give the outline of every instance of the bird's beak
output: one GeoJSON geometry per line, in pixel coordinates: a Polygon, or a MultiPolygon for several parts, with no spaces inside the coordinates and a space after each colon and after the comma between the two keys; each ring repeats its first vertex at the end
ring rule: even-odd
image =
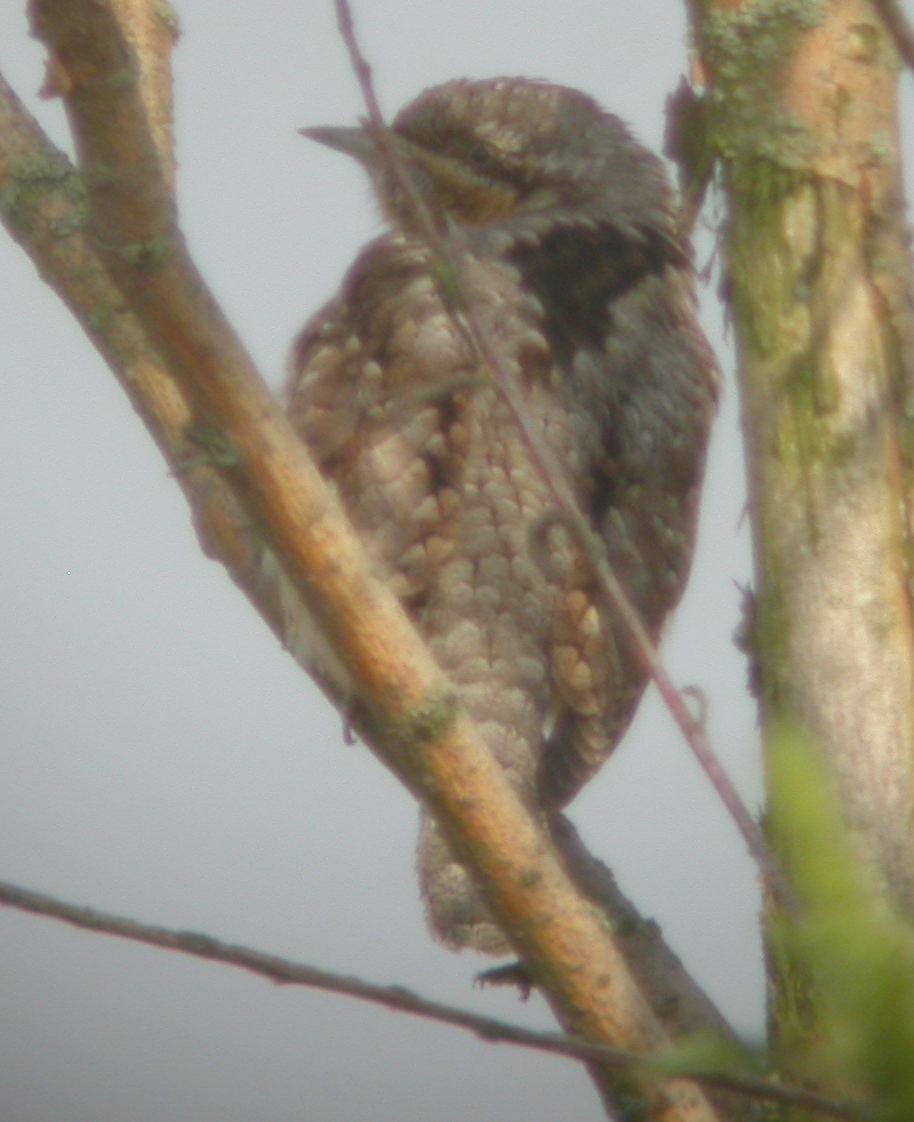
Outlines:
{"type": "Polygon", "coordinates": [[[301,135],[352,157],[365,164],[372,160],[376,153],[376,145],[367,131],[359,127],[318,126],[299,130],[301,135]]]}

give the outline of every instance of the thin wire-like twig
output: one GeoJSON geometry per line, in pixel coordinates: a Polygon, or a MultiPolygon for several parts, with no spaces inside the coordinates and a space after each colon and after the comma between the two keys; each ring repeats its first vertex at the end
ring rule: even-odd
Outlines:
{"type": "Polygon", "coordinates": [[[447,266],[447,273],[453,282],[446,303],[460,313],[453,318],[479,360],[491,371],[541,475],[550,490],[558,511],[590,562],[607,602],[618,612],[628,630],[635,651],[696,758],[718,794],[759,867],[772,894],[785,906],[795,907],[793,893],[763,835],[721,763],[710,742],[705,725],[692,715],[681,692],[673,683],[642,620],[610,566],[602,543],[591,529],[567,483],[563,469],[531,424],[523,394],[466,296],[459,263],[448,241],[442,236],[402,160],[383,117],[373,88],[370,65],[358,47],[349,0],[335,0],[338,24],[366,105],[369,127],[397,185],[409,203],[418,228],[434,260],[447,266]]]}
{"type": "MultiPolygon", "coordinates": [[[[489,1041],[502,1042],[585,1061],[595,1059],[625,1069],[658,1070],[665,1076],[671,1075],[670,1064],[657,1064],[648,1056],[596,1044],[559,1033],[540,1032],[421,997],[399,985],[384,986],[293,961],[238,944],[226,943],[209,935],[148,924],[96,909],[72,904],[49,895],[0,881],[0,904],[29,913],[53,918],[77,927],[237,967],[278,983],[298,985],[351,997],[468,1030],[489,1041]]],[[[689,1079],[750,1097],[810,1109],[830,1117],[858,1122],[867,1117],[863,1107],[811,1092],[737,1074],[687,1072],[689,1079]]]]}
{"type": "Polygon", "coordinates": [[[899,0],[875,0],[875,6],[881,15],[888,31],[901,58],[908,68],[914,69],[914,27],[903,11],[899,0]]]}

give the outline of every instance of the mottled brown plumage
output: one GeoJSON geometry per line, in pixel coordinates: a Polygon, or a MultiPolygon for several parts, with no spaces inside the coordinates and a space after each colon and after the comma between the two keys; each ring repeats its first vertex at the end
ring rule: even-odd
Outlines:
{"type": "MultiPolygon", "coordinates": [[[[646,682],[622,625],[596,593],[591,573],[555,511],[550,494],[489,371],[477,361],[441,300],[415,219],[367,134],[355,129],[316,129],[309,135],[358,157],[370,172],[393,230],[364,247],[335,299],[310,322],[294,346],[287,400],[290,417],[338,492],[383,577],[402,599],[523,799],[546,814],[564,806],[607,758],[632,716],[646,682]]],[[[691,559],[698,494],[716,391],[715,363],[696,321],[690,256],[675,231],[673,200],[659,161],[633,140],[622,123],[575,90],[519,79],[453,82],[427,91],[400,113],[393,126],[397,151],[444,235],[461,255],[465,295],[524,392],[531,420],[562,465],[576,498],[605,543],[610,562],[654,635],[682,592],[691,559]]],[[[419,871],[434,931],[449,944],[500,953],[507,947],[463,868],[454,861],[427,814],[420,833],[419,871]]]]}

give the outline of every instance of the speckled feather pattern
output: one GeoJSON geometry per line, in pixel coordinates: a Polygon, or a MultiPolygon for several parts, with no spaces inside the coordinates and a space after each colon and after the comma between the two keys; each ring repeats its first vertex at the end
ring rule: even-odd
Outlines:
{"type": "MultiPolygon", "coordinates": [[[[475,360],[435,288],[425,246],[407,223],[364,248],[335,299],[307,326],[294,346],[286,404],[293,423],[335,485],[382,578],[403,601],[522,798],[547,813],[566,804],[603,763],[630,721],[646,681],[620,623],[596,592],[591,572],[555,510],[546,485],[490,373],[475,360]]],[[[531,421],[566,472],[573,492],[605,542],[611,563],[654,635],[683,589],[691,557],[698,495],[716,384],[713,361],[694,319],[691,267],[673,235],[670,197],[657,162],[582,94],[520,80],[455,84],[427,92],[397,119],[398,133],[446,161],[422,187],[429,201],[460,221],[466,294],[504,362],[522,385],[531,421]],[[480,138],[488,155],[467,154],[480,138]]],[[[418,866],[433,928],[445,941],[499,954],[507,948],[464,870],[451,857],[433,821],[424,816],[418,866]]]]}

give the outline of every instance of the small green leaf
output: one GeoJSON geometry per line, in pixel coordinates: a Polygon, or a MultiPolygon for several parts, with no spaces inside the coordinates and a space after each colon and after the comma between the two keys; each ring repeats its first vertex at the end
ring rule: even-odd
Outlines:
{"type": "Polygon", "coordinates": [[[775,847],[796,887],[802,905],[798,916],[780,916],[771,929],[774,941],[811,981],[811,1061],[817,1066],[816,1081],[823,1087],[849,1088],[872,1096],[878,1106],[874,1117],[884,1122],[910,1122],[914,1117],[914,933],[876,889],[873,878],[853,848],[828,767],[814,744],[796,729],[784,727],[772,733],[769,749],[770,785],[770,828],[775,847]]]}

